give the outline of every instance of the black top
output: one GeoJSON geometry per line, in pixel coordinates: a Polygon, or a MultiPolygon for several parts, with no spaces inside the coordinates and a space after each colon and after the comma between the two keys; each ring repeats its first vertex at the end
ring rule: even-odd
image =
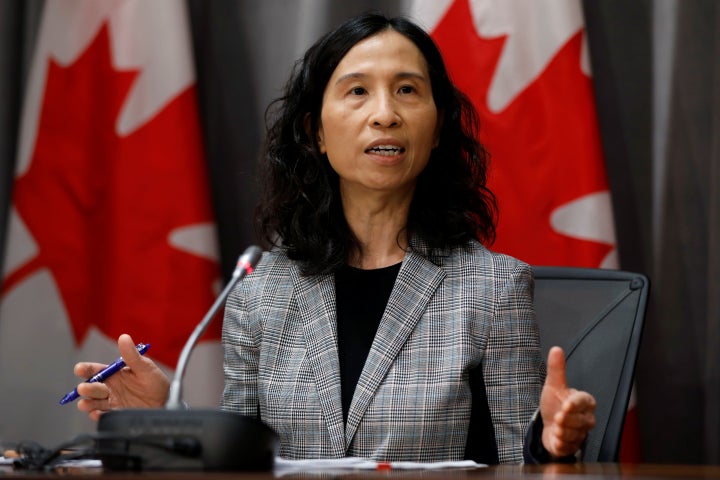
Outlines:
{"type": "MultiPolygon", "coordinates": [[[[335,276],[336,290],[338,347],[341,379],[343,416],[346,421],[353,394],[371,347],[401,265],[397,264],[389,267],[369,270],[363,270],[348,266],[343,267],[335,276]]],[[[465,454],[465,458],[488,464],[498,464],[497,449],[481,371],[479,367],[470,373],[469,378],[472,395],[472,411],[465,454]]]]}
{"type": "Polygon", "coordinates": [[[336,288],[338,347],[341,378],[343,415],[346,422],[353,394],[368,355],[401,264],[370,270],[363,270],[348,266],[343,267],[335,276],[336,288]]]}

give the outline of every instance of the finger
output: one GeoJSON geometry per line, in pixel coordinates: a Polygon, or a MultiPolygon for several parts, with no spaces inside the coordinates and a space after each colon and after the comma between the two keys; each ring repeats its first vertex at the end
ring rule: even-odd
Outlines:
{"type": "Polygon", "coordinates": [[[101,416],[106,412],[104,411],[96,410],[89,412],[89,416],[92,420],[97,421],[99,420],[101,416]]]}
{"type": "Polygon", "coordinates": [[[138,351],[135,343],[130,335],[126,334],[122,334],[118,339],[118,347],[122,358],[126,365],[136,372],[141,371],[148,367],[142,356],[138,351]]]}
{"type": "Polygon", "coordinates": [[[577,452],[582,446],[583,437],[577,437],[572,440],[565,440],[562,436],[552,435],[550,439],[550,445],[546,447],[551,454],[557,457],[561,457],[571,455],[577,452]]]}
{"type": "Polygon", "coordinates": [[[594,415],[590,414],[588,415],[572,415],[564,418],[561,423],[555,423],[552,427],[552,434],[557,436],[565,440],[572,440],[577,438],[584,439],[595,424],[595,419],[594,415]]]}
{"type": "Polygon", "coordinates": [[[574,454],[578,449],[573,445],[569,445],[557,438],[553,438],[550,442],[550,445],[546,445],[546,449],[555,457],[565,457],[574,454]]]}
{"type": "Polygon", "coordinates": [[[109,401],[106,399],[99,400],[101,399],[81,398],[78,402],[77,406],[78,410],[89,413],[96,412],[109,411],[110,409],[109,401]]]}
{"type": "Polygon", "coordinates": [[[579,412],[577,413],[561,413],[554,418],[555,424],[563,428],[582,430],[582,431],[586,432],[595,426],[595,415],[591,412],[579,412]]]}
{"type": "Polygon", "coordinates": [[[582,448],[584,438],[580,438],[569,440],[558,439],[554,442],[558,450],[562,452],[560,456],[571,455],[575,453],[582,448]]]}
{"type": "Polygon", "coordinates": [[[582,412],[594,412],[596,405],[596,401],[594,397],[587,392],[570,389],[570,394],[564,399],[560,410],[567,413],[582,412]]]}
{"type": "Polygon", "coordinates": [[[594,397],[586,392],[572,391],[571,395],[565,399],[561,407],[553,417],[553,423],[566,427],[575,428],[584,428],[587,424],[586,431],[594,426],[595,422],[594,414],[596,403],[594,397]]]}
{"type": "Polygon", "coordinates": [[[580,430],[573,429],[569,429],[557,428],[553,433],[553,438],[562,444],[564,449],[572,446],[576,446],[576,447],[581,445],[586,436],[585,432],[580,430]]]}
{"type": "Polygon", "coordinates": [[[125,364],[131,367],[141,361],[141,357],[139,353],[136,348],[136,345],[131,336],[127,334],[121,334],[118,339],[117,343],[120,354],[125,364]]]}
{"type": "Polygon", "coordinates": [[[91,398],[96,399],[106,399],[109,397],[110,393],[108,386],[103,383],[99,382],[89,383],[85,382],[77,385],[78,394],[83,397],[91,398]]]}
{"type": "Polygon", "coordinates": [[[559,347],[556,346],[551,348],[548,354],[547,369],[547,374],[545,384],[558,389],[567,389],[566,370],[566,365],[563,350],[559,347]]]}
{"type": "Polygon", "coordinates": [[[582,444],[566,443],[558,441],[555,448],[555,457],[565,457],[570,456],[575,454],[582,448],[582,444]]]}
{"type": "Polygon", "coordinates": [[[78,362],[74,367],[73,371],[75,375],[84,379],[88,379],[103,369],[107,367],[107,365],[93,362],[78,362]]]}

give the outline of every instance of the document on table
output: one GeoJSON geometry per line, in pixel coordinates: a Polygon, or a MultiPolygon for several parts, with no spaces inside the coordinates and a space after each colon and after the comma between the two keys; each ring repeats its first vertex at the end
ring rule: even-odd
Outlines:
{"type": "Polygon", "coordinates": [[[432,462],[381,462],[355,457],[348,457],[336,459],[324,459],[290,460],[276,457],[274,471],[277,474],[334,470],[429,470],[459,468],[484,468],[488,465],[477,463],[471,460],[432,462]]]}
{"type": "MultiPolygon", "coordinates": [[[[58,467],[69,468],[73,467],[84,468],[102,468],[102,462],[97,459],[70,459],[68,460],[61,460],[53,464],[54,467],[58,467]]],[[[0,466],[13,466],[15,461],[20,459],[17,457],[8,457],[0,456],[0,466]]]]}

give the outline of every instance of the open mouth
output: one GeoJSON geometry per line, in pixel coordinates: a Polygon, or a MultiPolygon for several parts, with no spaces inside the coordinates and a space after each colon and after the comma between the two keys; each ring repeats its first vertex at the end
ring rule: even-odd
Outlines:
{"type": "Polygon", "coordinates": [[[406,149],[399,147],[389,145],[385,146],[377,146],[367,149],[366,152],[376,155],[385,156],[392,156],[397,155],[403,153],[406,149]]]}

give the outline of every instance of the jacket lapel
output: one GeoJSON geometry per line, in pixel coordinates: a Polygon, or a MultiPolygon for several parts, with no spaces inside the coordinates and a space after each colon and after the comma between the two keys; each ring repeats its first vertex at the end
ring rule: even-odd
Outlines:
{"type": "Polygon", "coordinates": [[[446,275],[442,269],[417,253],[409,251],[406,255],[395,283],[385,311],[353,397],[345,430],[345,440],[348,447],[369,404],[392,364],[423,314],[434,293],[446,275]]]}
{"type": "Polygon", "coordinates": [[[295,265],[291,270],[297,300],[303,324],[303,330],[307,346],[307,356],[315,377],[315,381],[321,406],[332,444],[332,451],[342,457],[346,450],[342,410],[340,373],[337,344],[336,309],[334,277],[330,274],[319,278],[302,276],[295,265]]]}

